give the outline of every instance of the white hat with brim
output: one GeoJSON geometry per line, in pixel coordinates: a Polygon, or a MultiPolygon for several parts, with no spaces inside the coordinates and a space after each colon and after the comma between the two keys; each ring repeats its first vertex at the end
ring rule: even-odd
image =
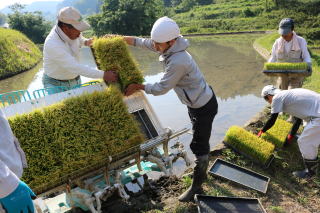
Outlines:
{"type": "Polygon", "coordinates": [[[282,91],[279,89],[278,89],[272,85],[268,85],[266,86],[262,89],[261,96],[262,97],[267,97],[265,96],[269,95],[273,96],[279,93],[280,92],[282,91]]]}
{"type": "Polygon", "coordinates": [[[67,24],[71,24],[74,28],[82,32],[83,31],[87,30],[91,27],[90,26],[87,22],[83,20],[81,15],[79,11],[76,9],[72,7],[65,7],[61,9],[58,14],[58,20],[62,22],[67,24]]]}

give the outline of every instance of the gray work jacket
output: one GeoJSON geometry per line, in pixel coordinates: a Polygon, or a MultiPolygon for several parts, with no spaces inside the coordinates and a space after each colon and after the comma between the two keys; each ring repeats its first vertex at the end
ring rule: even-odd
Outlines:
{"type": "MultiPolygon", "coordinates": [[[[170,89],[174,89],[181,102],[189,107],[194,108],[199,108],[205,105],[210,100],[214,93],[206,82],[203,75],[200,71],[198,66],[190,54],[186,50],[189,45],[189,42],[181,36],[176,40],[175,44],[164,53],[160,55],[159,59],[163,64],[165,73],[160,82],[145,85],[145,91],[147,94],[160,95],[167,93],[170,89]]],[[[135,46],[145,48],[155,52],[157,52],[154,47],[151,39],[135,38],[135,46]]]]}

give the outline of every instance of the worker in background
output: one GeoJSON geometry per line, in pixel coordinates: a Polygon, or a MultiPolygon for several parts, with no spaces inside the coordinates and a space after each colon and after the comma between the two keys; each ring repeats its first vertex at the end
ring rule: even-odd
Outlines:
{"type": "Polygon", "coordinates": [[[307,89],[299,88],[288,90],[280,90],[271,85],[268,85],[263,88],[261,95],[265,100],[271,104],[271,116],[260,132],[259,130],[258,136],[270,129],[274,124],[280,112],[284,112],[294,116],[296,120],[291,130],[286,139],[286,143],[290,145],[303,119],[306,123],[303,131],[298,139],[299,149],[302,155],[305,167],[305,169],[301,171],[297,171],[293,172],[293,175],[300,178],[307,178],[314,175],[318,166],[318,150],[320,143],[319,137],[320,135],[320,94],[307,89]]]}
{"type": "Polygon", "coordinates": [[[193,138],[190,147],[196,157],[193,178],[193,182],[190,188],[179,197],[179,201],[185,202],[193,200],[196,193],[202,193],[202,184],[206,178],[206,173],[208,165],[208,156],[210,149],[209,141],[212,128],[212,123],[217,112],[218,108],[216,97],[212,89],[207,83],[197,64],[192,57],[186,50],[189,46],[189,42],[181,36],[179,27],[174,20],[167,17],[162,17],[155,22],[151,31],[151,39],[147,39],[128,36],[123,37],[127,44],[147,49],[156,52],[160,54],[159,60],[164,64],[164,75],[159,82],[152,84],[132,84],[127,87],[126,92],[127,96],[132,94],[138,90],[143,90],[148,94],[152,94],[156,96],[165,94],[173,88],[183,105],[187,105],[189,114],[193,127],[193,138]]]}
{"type": "Polygon", "coordinates": [[[58,21],[45,40],[43,52],[43,64],[44,74],[42,80],[45,88],[59,86],[63,86],[70,88],[81,83],[80,75],[91,78],[102,78],[107,82],[117,82],[117,75],[111,71],[106,72],[89,67],[79,63],[80,48],[84,45],[87,46],[92,46],[92,39],[85,39],[80,32],[90,29],[90,26],[87,22],[83,21],[80,12],[72,7],[64,7],[59,12],[57,17],[58,21]]]}
{"type": "Polygon", "coordinates": [[[2,208],[8,213],[31,213],[35,212],[33,203],[31,198],[35,198],[35,194],[33,192],[24,182],[18,179],[22,176],[23,170],[27,165],[25,156],[20,146],[18,140],[14,136],[8,122],[5,117],[1,109],[0,110],[0,213],[2,208]]]}
{"type": "MultiPolygon", "coordinates": [[[[277,39],[273,45],[272,50],[271,56],[268,62],[288,62],[293,63],[304,62],[308,63],[308,68],[311,75],[311,58],[307,48],[307,43],[305,39],[297,35],[294,30],[294,21],[290,18],[285,18],[280,21],[279,26],[279,33],[281,37],[277,39]]],[[[277,84],[278,88],[284,90],[302,87],[302,84],[305,77],[294,74],[286,74],[278,77],[277,84]]]]}

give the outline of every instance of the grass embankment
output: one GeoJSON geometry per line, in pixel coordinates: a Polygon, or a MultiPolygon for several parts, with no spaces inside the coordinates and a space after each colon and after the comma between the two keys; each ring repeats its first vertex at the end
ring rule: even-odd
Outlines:
{"type": "Polygon", "coordinates": [[[30,69],[38,63],[42,57],[41,52],[37,46],[23,34],[15,30],[7,29],[0,28],[0,57],[1,61],[0,66],[0,79],[6,78],[30,69]]]}
{"type": "Polygon", "coordinates": [[[303,36],[308,40],[309,44],[320,46],[320,22],[317,2],[308,0],[278,1],[283,5],[275,6],[276,1],[254,0],[216,0],[213,4],[202,6],[195,6],[190,11],[182,13],[178,13],[173,16],[180,26],[183,34],[202,33],[232,32],[245,31],[268,30],[276,30],[281,19],[286,17],[290,17],[294,19],[296,24],[295,28],[299,35],[303,36]]]}

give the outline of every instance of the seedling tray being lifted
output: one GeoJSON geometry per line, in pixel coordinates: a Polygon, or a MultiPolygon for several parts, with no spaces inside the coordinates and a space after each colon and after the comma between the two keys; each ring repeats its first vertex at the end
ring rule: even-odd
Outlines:
{"type": "Polygon", "coordinates": [[[252,198],[244,198],[222,197],[217,197],[202,195],[195,195],[195,200],[198,205],[198,212],[201,213],[266,213],[266,212],[258,199],[252,198]]]}
{"type": "Polygon", "coordinates": [[[228,162],[218,158],[215,161],[211,168],[210,167],[209,173],[213,175],[218,176],[231,181],[258,191],[264,193],[266,193],[270,178],[255,172],[239,166],[228,162]]]}

